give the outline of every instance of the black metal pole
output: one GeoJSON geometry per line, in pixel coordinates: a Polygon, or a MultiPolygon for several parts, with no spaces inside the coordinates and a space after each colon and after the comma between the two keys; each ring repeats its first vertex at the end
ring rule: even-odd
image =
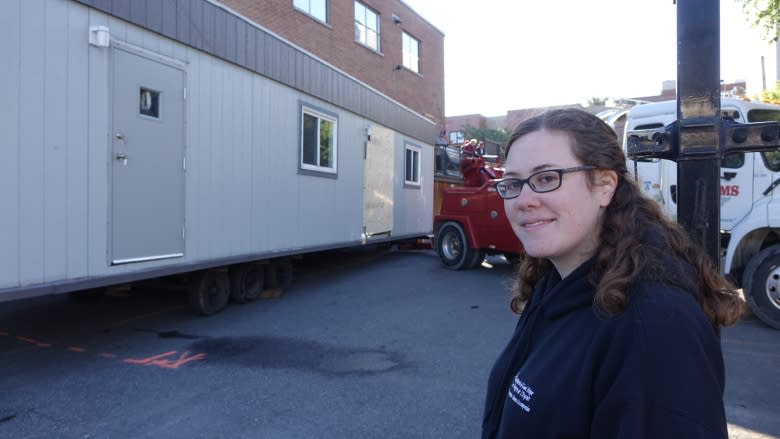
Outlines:
{"type": "Polygon", "coordinates": [[[677,164],[678,220],[691,234],[701,244],[719,267],[720,227],[720,164],[721,138],[720,71],[719,2],[715,0],[677,0],[678,67],[677,72],[677,102],[679,158],[677,164]]]}

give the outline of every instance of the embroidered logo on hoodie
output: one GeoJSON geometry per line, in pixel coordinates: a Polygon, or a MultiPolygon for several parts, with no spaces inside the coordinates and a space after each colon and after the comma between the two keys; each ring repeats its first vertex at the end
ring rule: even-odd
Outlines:
{"type": "Polygon", "coordinates": [[[517,404],[520,408],[526,412],[530,412],[531,408],[530,407],[532,397],[534,393],[533,389],[527,384],[520,380],[518,376],[515,376],[512,384],[509,389],[508,395],[513,402],[517,404]]]}

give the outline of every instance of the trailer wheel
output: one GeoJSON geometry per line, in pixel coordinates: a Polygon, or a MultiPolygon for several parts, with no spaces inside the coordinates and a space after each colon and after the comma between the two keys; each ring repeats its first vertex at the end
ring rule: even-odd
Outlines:
{"type": "Polygon", "coordinates": [[[263,290],[265,281],[265,267],[256,263],[246,263],[231,266],[229,270],[230,284],[230,296],[231,300],[237,303],[247,303],[255,300],[263,290]]]}
{"type": "Polygon", "coordinates": [[[437,252],[446,268],[454,270],[458,270],[471,268],[478,256],[476,250],[470,248],[464,231],[461,225],[455,222],[447,222],[440,227],[435,236],[435,244],[437,252]]]}
{"type": "Polygon", "coordinates": [[[292,283],[293,277],[293,265],[291,260],[287,258],[274,260],[265,267],[265,279],[267,288],[285,290],[289,288],[292,283]]]}
{"type": "Polygon", "coordinates": [[[200,271],[193,275],[189,288],[189,292],[190,304],[194,312],[203,315],[212,315],[222,310],[227,306],[230,296],[229,280],[226,270],[211,269],[200,271]]]}
{"type": "Polygon", "coordinates": [[[68,298],[72,301],[79,304],[93,304],[101,302],[106,295],[107,289],[104,287],[100,287],[79,291],[75,291],[68,293],[68,298]]]}
{"type": "Polygon", "coordinates": [[[743,290],[752,312],[762,321],[773,328],[780,329],[780,245],[774,245],[761,251],[750,260],[743,275],[743,290]]]}

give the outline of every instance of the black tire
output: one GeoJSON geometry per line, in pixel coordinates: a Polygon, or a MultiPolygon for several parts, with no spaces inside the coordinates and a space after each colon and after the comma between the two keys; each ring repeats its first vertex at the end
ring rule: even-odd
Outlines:
{"type": "Polygon", "coordinates": [[[513,253],[505,253],[504,256],[507,261],[508,262],[512,265],[514,266],[518,265],[521,261],[522,259],[522,255],[513,253]]]}
{"type": "Polygon", "coordinates": [[[212,315],[222,310],[227,306],[230,296],[229,278],[228,277],[227,270],[213,269],[196,272],[192,277],[189,289],[190,304],[193,311],[202,315],[212,315]]]}
{"type": "Polygon", "coordinates": [[[775,245],[764,249],[750,259],[743,274],[743,290],[747,301],[753,313],[762,321],[773,328],[780,329],[780,245],[775,245]]]}
{"type": "Polygon", "coordinates": [[[468,265],[468,269],[472,269],[480,267],[485,258],[486,254],[485,250],[480,249],[473,251],[473,256],[468,265]]]}
{"type": "Polygon", "coordinates": [[[265,287],[265,266],[255,263],[246,263],[231,266],[229,270],[230,284],[230,299],[236,303],[247,303],[256,300],[265,287]]]}
{"type": "Polygon", "coordinates": [[[75,291],[68,293],[68,298],[75,303],[82,304],[93,304],[100,303],[105,297],[107,292],[107,288],[103,287],[94,288],[85,290],[75,291]]]}
{"type": "Polygon", "coordinates": [[[479,256],[475,254],[480,252],[470,248],[466,235],[461,225],[455,222],[446,222],[438,230],[435,236],[435,246],[439,256],[446,268],[453,270],[469,269],[475,264],[475,260],[479,256]]]}
{"type": "Polygon", "coordinates": [[[289,288],[292,283],[294,272],[292,261],[289,259],[285,258],[283,259],[274,260],[265,266],[265,278],[266,288],[275,290],[276,289],[285,290],[289,288]]]}

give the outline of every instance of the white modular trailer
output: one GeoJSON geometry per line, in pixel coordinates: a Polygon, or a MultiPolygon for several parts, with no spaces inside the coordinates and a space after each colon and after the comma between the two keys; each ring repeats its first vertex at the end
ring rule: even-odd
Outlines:
{"type": "Polygon", "coordinates": [[[432,122],[213,1],[10,0],[2,2],[0,52],[1,147],[0,184],[0,301],[109,285],[322,250],[426,236],[432,231],[433,191],[433,139],[437,130],[432,122]]]}

